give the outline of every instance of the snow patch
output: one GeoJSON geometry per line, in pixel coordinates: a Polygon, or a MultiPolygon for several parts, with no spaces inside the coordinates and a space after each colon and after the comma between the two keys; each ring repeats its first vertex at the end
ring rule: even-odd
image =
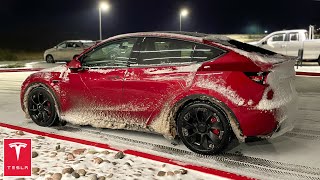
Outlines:
{"type": "Polygon", "coordinates": [[[52,68],[44,69],[39,72],[42,72],[43,74],[42,78],[43,77],[46,81],[50,81],[52,77],[52,72],[60,73],[59,78],[61,78],[63,82],[65,82],[69,81],[69,77],[68,76],[71,71],[70,70],[66,65],[59,65],[61,66],[57,66],[52,68]]]}
{"type": "Polygon", "coordinates": [[[297,109],[297,101],[298,95],[295,89],[295,85],[294,80],[295,78],[294,61],[288,61],[274,67],[267,77],[267,83],[270,86],[265,90],[262,98],[256,107],[256,109],[261,110],[271,111],[272,110],[276,110],[275,117],[281,127],[280,131],[274,133],[272,137],[276,137],[281,135],[293,129],[296,118],[295,113],[296,115],[297,109]],[[272,90],[274,93],[273,98],[269,100],[267,97],[268,92],[272,90]]]}
{"type": "Polygon", "coordinates": [[[297,98],[297,93],[295,89],[294,80],[295,74],[294,67],[294,63],[296,63],[292,61],[288,61],[286,62],[281,64],[272,69],[270,73],[268,74],[267,79],[267,84],[269,84],[269,87],[265,90],[262,98],[258,104],[256,108],[260,110],[270,110],[274,109],[279,108],[284,105],[288,104],[292,101],[297,98]],[[273,98],[270,100],[267,99],[267,94],[271,89],[274,93],[273,98]]]}
{"type": "Polygon", "coordinates": [[[246,105],[245,104],[245,99],[239,96],[236,91],[233,90],[230,86],[226,86],[225,83],[220,80],[212,81],[210,81],[206,79],[201,79],[196,82],[196,86],[203,88],[212,90],[219,93],[220,94],[229,100],[234,104],[240,106],[246,105]]]}
{"type": "Polygon", "coordinates": [[[98,73],[107,74],[111,72],[115,71],[115,69],[89,69],[88,72],[94,72],[98,73]]]}
{"type": "Polygon", "coordinates": [[[199,68],[202,65],[199,63],[195,64],[193,64],[186,66],[171,67],[157,68],[149,68],[144,71],[145,74],[166,74],[171,73],[188,72],[196,72],[199,68]]]}
{"type": "Polygon", "coordinates": [[[51,68],[44,69],[39,72],[60,72],[61,73],[69,69],[67,67],[66,65],[61,65],[59,66],[58,66],[51,68]]]}
{"type": "MultiPolygon", "coordinates": [[[[175,126],[175,122],[174,117],[175,116],[174,112],[176,112],[176,109],[171,109],[171,107],[167,104],[165,104],[161,112],[155,120],[154,119],[150,126],[150,127],[153,131],[163,135],[165,138],[170,140],[174,139],[177,134],[175,126]]],[[[169,100],[168,102],[170,102],[169,100]]]]}
{"type": "Polygon", "coordinates": [[[89,105],[88,104],[82,107],[75,107],[71,109],[64,113],[61,117],[64,120],[73,124],[82,125],[90,125],[94,127],[102,128],[119,129],[123,129],[144,131],[148,130],[146,126],[146,121],[141,118],[131,116],[130,113],[125,113],[127,112],[146,111],[149,107],[142,105],[136,104],[134,105],[130,103],[129,104],[119,105],[97,105],[93,104],[89,105]],[[121,111],[125,109],[125,112],[121,111]]]}

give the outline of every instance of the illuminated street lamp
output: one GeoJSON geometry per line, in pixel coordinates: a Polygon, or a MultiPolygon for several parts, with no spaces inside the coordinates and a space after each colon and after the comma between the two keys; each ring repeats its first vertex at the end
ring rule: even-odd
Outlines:
{"type": "Polygon", "coordinates": [[[99,7],[99,24],[100,36],[100,40],[102,40],[102,16],[101,18],[102,11],[108,11],[110,8],[110,4],[107,2],[100,2],[99,7]]]}
{"type": "Polygon", "coordinates": [[[186,17],[189,13],[190,12],[186,9],[182,9],[180,12],[180,32],[182,29],[182,17],[186,17]]]}

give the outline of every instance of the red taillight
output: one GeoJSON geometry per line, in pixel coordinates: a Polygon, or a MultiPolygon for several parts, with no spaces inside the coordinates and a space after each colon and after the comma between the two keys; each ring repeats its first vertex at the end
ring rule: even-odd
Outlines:
{"type": "Polygon", "coordinates": [[[270,73],[268,72],[245,72],[246,75],[252,80],[257,83],[258,83],[262,85],[266,85],[267,87],[267,75],[270,73]]]}

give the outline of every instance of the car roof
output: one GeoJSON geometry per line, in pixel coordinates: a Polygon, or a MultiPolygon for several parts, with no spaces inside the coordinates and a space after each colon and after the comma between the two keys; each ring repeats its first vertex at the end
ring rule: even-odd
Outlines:
{"type": "Polygon", "coordinates": [[[154,32],[144,32],[130,33],[114,36],[100,42],[99,44],[101,44],[107,41],[120,39],[124,38],[139,37],[158,37],[169,38],[185,40],[192,41],[200,43],[203,43],[204,40],[207,40],[226,45],[228,44],[229,45],[228,41],[232,40],[232,39],[224,35],[220,35],[201,33],[195,32],[175,31],[158,31],[154,32]]]}
{"type": "Polygon", "coordinates": [[[286,30],[276,31],[271,34],[278,33],[284,33],[297,32],[301,31],[306,32],[308,31],[304,29],[293,29],[291,30],[286,30]]]}
{"type": "Polygon", "coordinates": [[[79,42],[83,43],[90,42],[95,42],[91,40],[67,40],[63,42],[79,42]]]}

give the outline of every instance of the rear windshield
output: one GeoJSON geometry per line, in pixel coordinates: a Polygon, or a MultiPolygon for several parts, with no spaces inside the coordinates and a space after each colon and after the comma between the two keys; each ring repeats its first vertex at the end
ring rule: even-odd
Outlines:
{"type": "Polygon", "coordinates": [[[234,47],[241,50],[248,52],[254,52],[266,55],[274,55],[278,53],[276,53],[271,51],[255,46],[245,43],[240,42],[232,39],[225,41],[225,43],[218,42],[221,43],[223,45],[234,47]]]}

